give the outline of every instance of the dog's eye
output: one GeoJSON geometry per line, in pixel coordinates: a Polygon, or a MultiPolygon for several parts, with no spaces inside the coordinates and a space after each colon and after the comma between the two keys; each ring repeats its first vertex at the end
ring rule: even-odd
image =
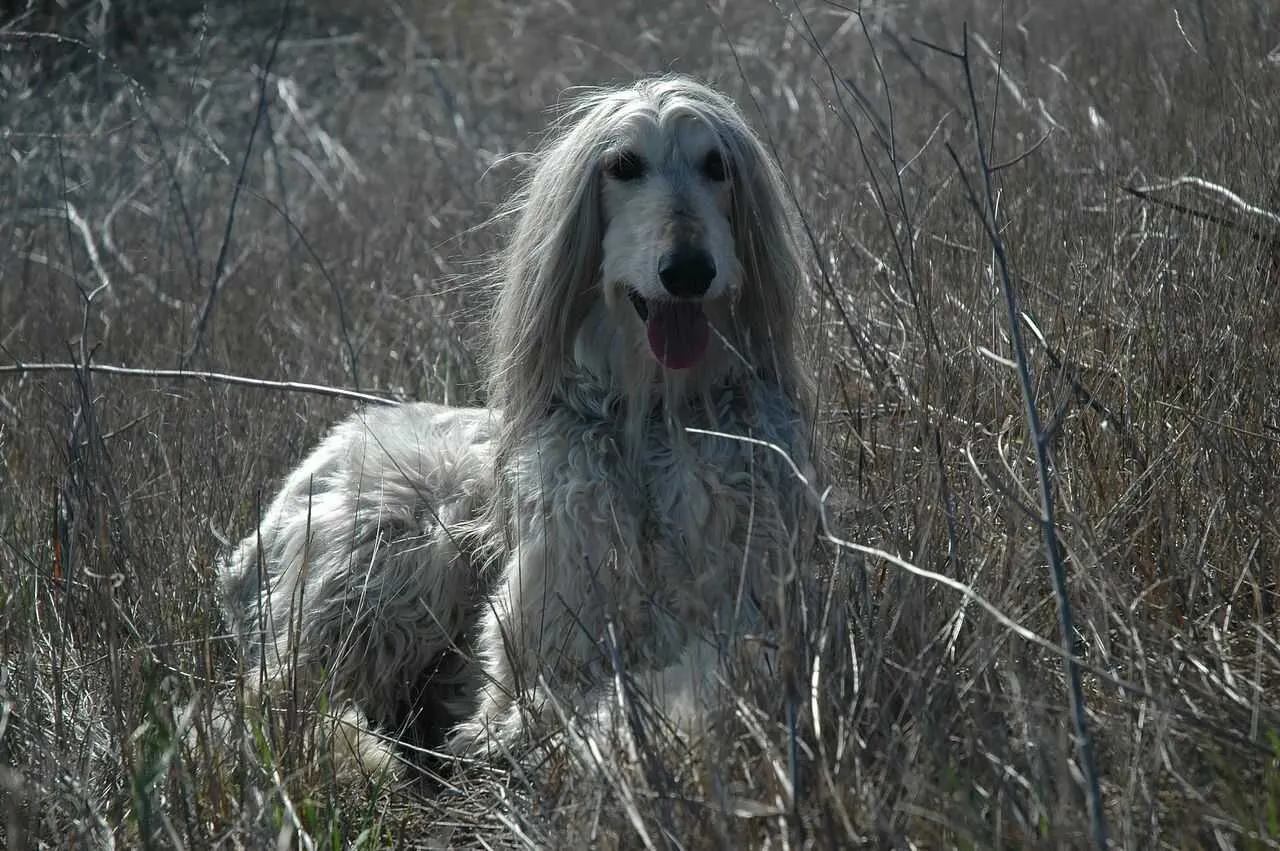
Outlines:
{"type": "Polygon", "coordinates": [[[727,179],[727,168],[722,154],[718,150],[712,149],[705,157],[699,169],[707,179],[717,182],[722,182],[727,179]]]}
{"type": "Polygon", "coordinates": [[[606,164],[606,172],[613,178],[619,181],[626,182],[637,180],[643,176],[645,171],[645,163],[640,156],[630,151],[623,151],[610,157],[606,164]]]}

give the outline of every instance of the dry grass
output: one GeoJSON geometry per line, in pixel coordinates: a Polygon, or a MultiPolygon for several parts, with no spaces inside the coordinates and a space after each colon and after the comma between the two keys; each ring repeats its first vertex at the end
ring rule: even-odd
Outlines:
{"type": "MultiPolygon", "coordinates": [[[[292,11],[278,41],[279,7],[143,3],[19,20],[1,37],[0,348],[5,363],[82,360],[142,367],[204,369],[452,401],[478,398],[475,351],[485,305],[465,284],[500,232],[483,226],[556,98],[567,87],[671,69],[701,73],[746,103],[791,178],[813,242],[813,363],[824,392],[822,425],[841,498],[833,503],[832,532],[965,584],[1024,627],[1056,643],[1059,625],[1036,512],[1035,471],[991,241],[948,149],[973,181],[981,175],[961,64],[912,38],[958,50],[968,21],[982,143],[990,148],[1000,227],[1030,346],[1036,403],[1045,425],[1088,713],[1111,839],[1124,848],[1280,846],[1280,166],[1280,22],[1265,2],[871,3],[862,19],[833,5],[626,3],[605,15],[551,0],[458,0],[452,3],[388,2],[359,15],[322,1],[292,11]],[[1252,210],[1198,184],[1160,185],[1188,175],[1230,190],[1252,210]]],[[[214,384],[79,373],[0,373],[0,829],[11,847],[339,847],[369,845],[1075,847],[1091,842],[1062,662],[953,589],[880,557],[827,547],[839,591],[832,606],[813,605],[793,690],[757,682],[720,740],[691,755],[664,748],[633,765],[618,757],[609,782],[579,780],[552,767],[463,769],[430,789],[340,789],[265,732],[233,757],[212,735],[207,706],[237,673],[211,597],[216,538],[248,529],[263,493],[350,401],[214,384]]]]}

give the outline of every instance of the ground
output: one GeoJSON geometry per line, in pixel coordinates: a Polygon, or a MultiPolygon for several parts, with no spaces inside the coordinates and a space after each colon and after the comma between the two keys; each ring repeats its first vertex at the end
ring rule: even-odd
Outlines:
{"type": "Polygon", "coordinates": [[[9,0],[0,40],[0,790],[0,831],[10,847],[520,846],[571,847],[1089,847],[1104,828],[1118,848],[1280,846],[1280,108],[1280,18],[1267,2],[1009,2],[743,3],[471,0],[288,4],[133,0],[60,4],[9,0]],[[198,371],[441,401],[478,401],[486,299],[474,283],[503,233],[492,217],[560,99],[573,89],[672,69],[700,75],[739,99],[781,163],[805,221],[810,273],[806,357],[821,393],[820,430],[832,476],[827,540],[812,569],[827,595],[809,600],[791,688],[746,682],[737,719],[699,749],[611,756],[606,779],[583,780],[559,764],[460,768],[433,784],[342,786],[306,760],[273,717],[248,719],[257,736],[230,748],[210,708],[237,695],[237,663],[216,610],[211,561],[224,540],[244,534],[273,486],[330,422],[357,406],[351,398],[146,371],[198,371]],[[1089,760],[1075,724],[1052,565],[1063,573],[1089,760]],[[1055,549],[1046,544],[1041,480],[1048,484],[1055,549]],[[85,362],[142,370],[130,375],[82,369],[85,362]],[[1019,379],[1025,364],[1033,421],[1019,379]]]}

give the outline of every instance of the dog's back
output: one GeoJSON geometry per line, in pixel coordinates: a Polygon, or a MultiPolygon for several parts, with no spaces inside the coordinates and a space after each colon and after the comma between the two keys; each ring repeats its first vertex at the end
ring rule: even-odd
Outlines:
{"type": "MultiPolygon", "coordinates": [[[[338,424],[286,479],[257,526],[217,567],[225,619],[240,642],[250,680],[274,680],[288,671],[305,685],[342,684],[337,698],[386,709],[376,721],[384,725],[419,726],[410,716],[418,706],[455,702],[464,713],[472,696],[460,693],[452,657],[467,638],[483,588],[481,543],[493,537],[482,532],[493,491],[492,441],[500,418],[488,409],[421,404],[366,409],[338,424]],[[434,702],[421,700],[427,689],[440,698],[434,702]],[[406,671],[419,672],[412,682],[403,678],[406,671]]],[[[454,719],[440,717],[428,725],[447,724],[454,719]]]]}

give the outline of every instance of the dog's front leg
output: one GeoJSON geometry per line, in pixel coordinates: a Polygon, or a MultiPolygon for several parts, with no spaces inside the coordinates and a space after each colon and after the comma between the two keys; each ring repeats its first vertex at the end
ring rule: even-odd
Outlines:
{"type": "Polygon", "coordinates": [[[585,689],[599,678],[603,664],[599,644],[605,626],[595,582],[570,567],[564,552],[538,533],[514,549],[504,569],[503,577],[484,606],[476,649],[481,670],[476,713],[457,727],[449,745],[455,753],[476,755],[517,746],[531,728],[556,717],[550,699],[560,700],[565,711],[576,712],[582,703],[585,689]]]}

